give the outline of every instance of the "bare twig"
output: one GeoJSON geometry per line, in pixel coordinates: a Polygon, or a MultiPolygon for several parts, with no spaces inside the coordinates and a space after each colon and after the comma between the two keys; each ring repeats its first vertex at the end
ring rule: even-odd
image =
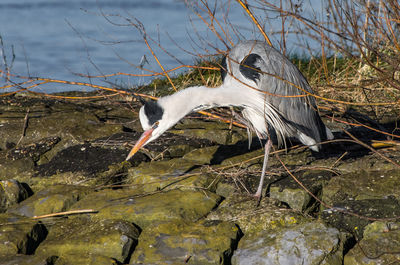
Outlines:
{"type": "Polygon", "coordinates": [[[24,137],[25,137],[27,128],[28,128],[28,124],[29,116],[30,109],[28,108],[25,116],[24,121],[22,132],[22,134],[19,140],[16,145],[17,146],[18,146],[24,137]]]}
{"type": "Polygon", "coordinates": [[[33,216],[32,219],[40,219],[53,217],[57,217],[69,215],[81,214],[90,213],[95,213],[99,212],[97,210],[89,209],[85,209],[81,210],[74,210],[61,212],[48,214],[44,215],[37,216],[33,216]]]}

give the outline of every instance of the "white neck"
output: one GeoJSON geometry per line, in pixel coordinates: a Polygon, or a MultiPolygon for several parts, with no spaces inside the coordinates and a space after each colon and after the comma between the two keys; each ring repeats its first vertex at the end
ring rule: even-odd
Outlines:
{"type": "Polygon", "coordinates": [[[212,88],[203,86],[189,87],[169,96],[164,97],[159,100],[159,104],[170,113],[173,113],[178,116],[176,118],[180,119],[193,111],[197,111],[215,107],[238,106],[244,106],[246,101],[247,100],[236,93],[241,93],[233,88],[229,88],[222,85],[218,87],[212,88]]]}

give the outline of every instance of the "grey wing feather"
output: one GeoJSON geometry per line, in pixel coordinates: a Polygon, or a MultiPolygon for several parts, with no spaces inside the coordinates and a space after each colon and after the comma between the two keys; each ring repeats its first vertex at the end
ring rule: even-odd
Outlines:
{"type": "MultiPolygon", "coordinates": [[[[313,93],[306,79],[294,64],[292,64],[289,60],[276,50],[269,46],[265,46],[265,58],[260,62],[260,68],[263,73],[260,78],[259,83],[259,88],[273,94],[285,96],[291,96],[306,95],[306,92],[313,93]]],[[[295,97],[283,97],[267,95],[269,101],[279,112],[285,120],[295,128],[318,142],[327,138],[326,137],[325,127],[317,111],[315,98],[311,96],[295,97]]]]}
{"type": "MultiPolygon", "coordinates": [[[[289,129],[286,133],[290,136],[297,136],[297,130],[314,139],[318,142],[327,138],[326,128],[318,114],[315,100],[312,96],[294,97],[281,97],[278,95],[287,96],[291,96],[306,95],[306,92],[313,93],[306,79],[294,64],[278,51],[264,42],[260,41],[245,41],[236,46],[231,52],[233,59],[243,63],[247,62],[248,56],[252,59],[257,58],[257,60],[250,60],[252,64],[250,67],[239,67],[240,70],[251,69],[261,72],[257,76],[257,80],[252,79],[257,83],[258,89],[266,91],[265,100],[277,110],[286,124],[288,124],[289,129]],[[250,56],[254,54],[259,56],[250,56]]],[[[245,78],[247,73],[241,72],[245,78]]],[[[249,72],[246,76],[249,77],[249,72]]]]}

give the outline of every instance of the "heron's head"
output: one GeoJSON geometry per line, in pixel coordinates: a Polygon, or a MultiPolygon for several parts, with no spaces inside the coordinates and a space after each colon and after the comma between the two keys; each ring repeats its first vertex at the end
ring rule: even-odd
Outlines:
{"type": "Polygon", "coordinates": [[[142,127],[144,131],[143,133],[130,152],[125,160],[128,160],[141,148],[150,142],[156,139],[160,136],[167,130],[177,123],[180,119],[173,117],[169,114],[167,109],[158,101],[147,101],[141,108],[139,112],[139,116],[142,127]]]}

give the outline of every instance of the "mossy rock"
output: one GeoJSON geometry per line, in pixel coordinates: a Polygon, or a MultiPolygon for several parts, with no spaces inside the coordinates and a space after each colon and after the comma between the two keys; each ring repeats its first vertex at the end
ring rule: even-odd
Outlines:
{"type": "Polygon", "coordinates": [[[215,122],[184,119],[182,122],[174,126],[173,129],[170,129],[169,132],[180,135],[183,135],[197,138],[206,139],[216,143],[225,145],[228,144],[233,144],[243,140],[247,139],[246,130],[234,127],[231,129],[229,128],[229,124],[215,122]]]}
{"type": "Polygon", "coordinates": [[[345,255],[344,262],[345,265],[367,265],[390,264],[398,264],[400,259],[400,222],[383,222],[377,221],[366,226],[364,233],[364,238],[355,244],[353,248],[345,255]]]}
{"type": "Polygon", "coordinates": [[[220,203],[221,197],[213,193],[206,191],[200,191],[180,190],[178,189],[147,194],[139,194],[134,190],[103,190],[89,195],[74,205],[71,209],[89,209],[98,210],[97,214],[91,215],[91,218],[96,220],[107,219],[122,219],[134,223],[143,229],[151,224],[174,220],[196,221],[205,216],[220,203]]]}
{"type": "Polygon", "coordinates": [[[275,182],[270,185],[269,193],[269,197],[280,201],[285,203],[292,209],[299,211],[305,211],[312,208],[315,204],[315,199],[309,192],[316,196],[320,198],[321,193],[323,184],[327,182],[331,177],[333,173],[326,171],[307,171],[302,174],[296,174],[297,179],[306,187],[308,191],[307,191],[302,187],[290,176],[288,176],[275,182]]]}
{"type": "MultiPolygon", "coordinates": [[[[80,111],[68,109],[57,112],[53,112],[50,110],[44,112],[42,111],[30,111],[29,125],[26,130],[25,136],[22,140],[21,144],[27,144],[36,142],[43,138],[58,136],[63,140],[57,146],[57,151],[71,145],[71,143],[76,144],[87,140],[91,140],[108,135],[123,131],[123,127],[120,125],[107,124],[99,120],[96,115],[95,115],[88,110],[80,111]]],[[[21,131],[24,123],[25,113],[23,113],[17,118],[12,120],[8,120],[3,124],[3,128],[0,133],[0,139],[7,139],[8,142],[17,143],[21,135],[21,131]]],[[[5,142],[0,142],[1,149],[4,149],[6,144],[5,142]]]]}
{"type": "Polygon", "coordinates": [[[24,254],[32,254],[43,239],[46,237],[47,233],[45,226],[38,221],[28,218],[8,213],[0,214],[0,225],[1,229],[0,236],[0,256],[6,256],[10,257],[19,253],[24,254]]]}
{"type": "Polygon", "coordinates": [[[232,258],[232,265],[253,264],[275,264],[279,265],[294,264],[305,264],[316,265],[320,264],[339,265],[343,264],[343,248],[346,241],[346,235],[341,233],[338,229],[329,227],[321,222],[314,221],[289,227],[281,227],[274,229],[267,230],[254,234],[246,234],[241,240],[232,258]]]}
{"type": "Polygon", "coordinates": [[[356,216],[343,213],[344,212],[352,212],[362,216],[374,218],[392,218],[400,215],[400,193],[398,189],[398,183],[400,183],[400,170],[382,171],[370,171],[358,170],[360,171],[333,177],[323,188],[322,200],[333,208],[323,209],[321,216],[325,221],[336,227],[350,231],[357,235],[358,239],[363,237],[363,228],[372,222],[366,218],[360,218],[356,216]]]}
{"type": "Polygon", "coordinates": [[[50,264],[55,265],[75,265],[79,264],[92,265],[120,265],[121,263],[116,260],[116,259],[100,255],[88,255],[84,256],[77,254],[73,254],[63,257],[57,257],[57,259],[52,263],[50,264]]]}
{"type": "MultiPolygon", "coordinates": [[[[34,170],[35,164],[31,157],[25,157],[21,159],[15,160],[10,160],[3,158],[0,157],[0,180],[17,179],[23,182],[25,181],[23,180],[29,179],[33,176],[35,172],[34,170]]],[[[1,153],[7,153],[5,152],[0,152],[1,153]]]]}
{"type": "MultiPolygon", "coordinates": [[[[221,164],[222,166],[226,166],[234,164],[241,164],[244,166],[249,166],[249,165],[257,163],[258,164],[262,164],[263,162],[264,149],[260,149],[259,150],[251,151],[252,152],[247,152],[244,154],[239,155],[231,157],[228,158],[222,161],[221,164]]],[[[269,164],[270,167],[273,164],[269,164]]]]}
{"type": "Polygon", "coordinates": [[[228,264],[234,249],[241,235],[239,228],[233,222],[213,221],[204,221],[196,223],[177,221],[175,222],[169,222],[150,226],[145,228],[139,238],[139,243],[132,256],[130,264],[194,264],[198,265],[215,264],[228,264]]]}
{"type": "Polygon", "coordinates": [[[275,229],[281,227],[289,227],[308,222],[312,220],[311,218],[307,218],[300,214],[289,209],[285,209],[275,206],[275,202],[270,200],[267,198],[262,199],[259,206],[257,208],[257,200],[250,195],[233,194],[224,200],[217,209],[216,209],[207,216],[207,220],[217,220],[234,221],[245,234],[261,232],[270,229],[275,229]]]}
{"type": "Polygon", "coordinates": [[[97,256],[111,258],[123,263],[128,261],[133,250],[137,243],[137,239],[140,233],[136,227],[129,222],[121,220],[104,220],[94,221],[87,218],[76,217],[62,222],[58,222],[52,226],[46,239],[36,250],[35,255],[41,257],[57,256],[66,260],[71,260],[69,264],[82,264],[80,263],[72,263],[72,257],[76,257],[76,261],[89,260],[95,260],[97,256]]]}
{"type": "Polygon", "coordinates": [[[166,187],[171,188],[179,186],[181,188],[187,187],[192,189],[195,187],[204,188],[209,186],[213,179],[204,174],[195,174],[191,176],[184,176],[202,165],[210,163],[213,156],[218,147],[214,146],[194,150],[188,153],[182,158],[176,158],[169,160],[156,161],[143,163],[138,166],[129,169],[127,178],[125,179],[125,183],[132,184],[135,188],[144,192],[151,192],[162,189],[166,187]]]}
{"type": "Polygon", "coordinates": [[[344,200],[354,200],[377,199],[384,199],[390,196],[400,200],[400,191],[397,186],[400,182],[400,170],[380,171],[369,171],[359,170],[356,172],[341,175],[333,177],[324,187],[322,200],[328,204],[333,204],[337,202],[341,202],[344,200]]]}
{"type": "Polygon", "coordinates": [[[9,207],[18,203],[24,200],[29,197],[30,189],[29,187],[26,187],[19,182],[15,180],[11,179],[12,180],[6,180],[0,181],[0,213],[6,211],[9,207]]]}
{"type": "Polygon", "coordinates": [[[372,222],[371,219],[399,218],[400,214],[400,202],[392,197],[382,199],[350,200],[344,200],[344,201],[335,203],[332,208],[322,210],[321,217],[325,222],[342,230],[350,232],[356,236],[356,238],[361,239],[364,234],[364,229],[368,224],[372,222]],[[355,213],[353,214],[346,214],[348,213],[355,213]]]}
{"type": "Polygon", "coordinates": [[[0,260],[2,265],[45,265],[54,264],[54,262],[57,258],[56,256],[47,258],[37,257],[33,255],[30,255],[18,254],[16,255],[0,256],[0,260]]]}
{"type": "Polygon", "coordinates": [[[15,205],[8,209],[8,212],[25,216],[30,217],[65,211],[69,209],[72,205],[89,193],[93,190],[90,188],[85,186],[69,185],[54,185],[40,191],[20,203],[15,205]]]}

